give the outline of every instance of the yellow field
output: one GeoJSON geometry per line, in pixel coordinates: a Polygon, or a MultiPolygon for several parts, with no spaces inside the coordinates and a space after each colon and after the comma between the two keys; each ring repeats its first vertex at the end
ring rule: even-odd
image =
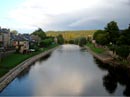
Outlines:
{"type": "Polygon", "coordinates": [[[88,37],[92,37],[94,33],[96,30],[82,30],[78,31],[50,31],[46,32],[47,36],[53,36],[54,37],[59,35],[60,34],[64,36],[62,37],[66,40],[69,40],[74,39],[80,37],[86,37],[86,38],[88,37]]]}

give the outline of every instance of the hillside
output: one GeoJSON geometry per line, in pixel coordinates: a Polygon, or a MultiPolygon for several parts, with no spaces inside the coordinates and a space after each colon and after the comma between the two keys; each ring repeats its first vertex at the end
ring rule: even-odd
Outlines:
{"type": "Polygon", "coordinates": [[[48,31],[46,32],[47,36],[53,36],[54,37],[60,35],[58,34],[62,34],[65,40],[69,40],[74,39],[80,37],[86,37],[86,38],[88,37],[92,37],[94,33],[96,30],[80,30],[78,31],[48,31]]]}

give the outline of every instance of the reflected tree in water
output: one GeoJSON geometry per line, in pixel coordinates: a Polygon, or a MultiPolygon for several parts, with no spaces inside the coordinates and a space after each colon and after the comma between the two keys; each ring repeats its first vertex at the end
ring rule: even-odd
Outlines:
{"type": "Polygon", "coordinates": [[[108,64],[105,64],[95,58],[94,57],[95,63],[96,61],[98,67],[103,70],[107,70],[108,72],[108,74],[103,77],[103,85],[109,93],[113,94],[116,90],[118,83],[126,87],[123,92],[123,95],[128,96],[130,96],[130,73],[129,69],[125,68],[124,66],[120,65],[116,67],[115,68],[113,64],[113,66],[108,64]]]}
{"type": "Polygon", "coordinates": [[[130,83],[126,85],[126,89],[124,90],[123,94],[127,96],[130,96],[130,83]]]}
{"type": "Polygon", "coordinates": [[[46,55],[39,59],[38,62],[46,61],[51,55],[53,53],[50,53],[46,55]]]}
{"type": "Polygon", "coordinates": [[[23,70],[17,77],[19,80],[23,78],[29,74],[31,66],[29,66],[29,67],[23,70]]]}
{"type": "Polygon", "coordinates": [[[114,93],[117,87],[117,83],[121,84],[122,85],[126,86],[126,87],[123,92],[123,95],[128,96],[130,96],[130,77],[129,73],[126,69],[118,67],[119,68],[115,68],[109,67],[108,72],[108,74],[103,77],[103,84],[107,91],[112,94],[113,93],[114,93]]]}
{"type": "Polygon", "coordinates": [[[114,93],[117,87],[117,81],[114,76],[113,76],[109,74],[103,77],[103,84],[108,92],[110,93],[114,93]]]}
{"type": "Polygon", "coordinates": [[[94,57],[93,56],[95,63],[96,61],[96,63],[99,69],[100,67],[100,69],[105,71],[108,70],[110,68],[109,64],[103,63],[99,60],[94,57]]]}

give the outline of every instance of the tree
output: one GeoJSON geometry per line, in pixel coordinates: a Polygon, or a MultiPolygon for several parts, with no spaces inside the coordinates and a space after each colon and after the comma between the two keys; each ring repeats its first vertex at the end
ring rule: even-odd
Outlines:
{"type": "Polygon", "coordinates": [[[86,44],[87,42],[86,38],[84,37],[80,37],[79,40],[79,45],[82,46],[86,44]]]}
{"type": "Polygon", "coordinates": [[[126,45],[130,45],[130,29],[129,28],[123,31],[125,32],[121,33],[124,35],[125,39],[125,43],[126,45]]]}
{"type": "Polygon", "coordinates": [[[117,55],[119,55],[122,59],[126,59],[128,56],[130,52],[130,47],[126,45],[122,45],[117,47],[116,46],[116,51],[117,55]]]}
{"type": "Polygon", "coordinates": [[[38,43],[34,42],[35,43],[29,43],[29,49],[35,49],[35,51],[38,51],[39,50],[38,43]]]}
{"type": "Polygon", "coordinates": [[[98,30],[98,31],[94,33],[93,39],[96,40],[97,43],[101,45],[105,45],[109,44],[109,33],[102,30],[98,30]]]}
{"type": "Polygon", "coordinates": [[[64,43],[64,39],[62,35],[61,34],[57,36],[58,44],[63,44],[64,43]]]}
{"type": "Polygon", "coordinates": [[[120,35],[118,39],[117,40],[117,45],[120,45],[128,43],[127,42],[127,40],[125,36],[124,35],[120,35]]]}
{"type": "Polygon", "coordinates": [[[74,40],[69,40],[69,42],[70,44],[74,44],[75,43],[74,40]]]}
{"type": "Polygon", "coordinates": [[[79,43],[79,38],[77,38],[74,40],[74,44],[78,45],[79,43]]]}
{"type": "Polygon", "coordinates": [[[52,38],[47,38],[49,39],[45,39],[40,42],[40,47],[47,47],[52,44],[53,40],[52,38]]]}
{"type": "Polygon", "coordinates": [[[38,35],[42,40],[46,38],[46,35],[44,31],[40,28],[39,27],[37,31],[36,29],[32,34],[34,35],[38,35]]]}
{"type": "Polygon", "coordinates": [[[94,33],[93,38],[95,41],[96,39],[96,37],[100,34],[104,33],[104,31],[102,30],[98,30],[94,33]]]}
{"type": "Polygon", "coordinates": [[[105,28],[105,31],[108,32],[110,37],[109,38],[110,42],[113,42],[111,43],[116,44],[116,41],[119,35],[118,31],[119,33],[119,29],[117,23],[114,21],[110,21],[112,22],[109,22],[105,28]]]}
{"type": "Polygon", "coordinates": [[[130,27],[127,28],[129,29],[122,30],[120,33],[120,35],[118,39],[117,40],[117,44],[120,45],[130,45],[130,27]]]}
{"type": "Polygon", "coordinates": [[[17,30],[13,30],[10,32],[16,35],[18,34],[18,31],[17,30]]]}

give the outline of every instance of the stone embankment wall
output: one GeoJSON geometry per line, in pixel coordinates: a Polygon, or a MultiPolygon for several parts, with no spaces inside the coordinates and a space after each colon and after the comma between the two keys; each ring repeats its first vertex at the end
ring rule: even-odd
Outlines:
{"type": "Polygon", "coordinates": [[[114,59],[110,56],[105,56],[98,54],[94,53],[90,48],[86,46],[85,48],[95,57],[99,60],[104,63],[108,63],[112,60],[114,59]]]}
{"type": "Polygon", "coordinates": [[[50,53],[56,49],[57,47],[54,48],[49,50],[34,56],[24,61],[12,69],[2,77],[0,79],[0,91],[1,91],[14,79],[24,70],[28,67],[30,66],[36,61],[50,53]]]}

